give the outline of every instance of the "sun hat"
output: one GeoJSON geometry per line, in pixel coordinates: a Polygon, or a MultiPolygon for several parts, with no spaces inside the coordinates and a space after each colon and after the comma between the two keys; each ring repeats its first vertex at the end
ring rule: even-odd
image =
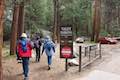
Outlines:
{"type": "Polygon", "coordinates": [[[45,36],[45,39],[51,39],[50,36],[45,36]]]}
{"type": "Polygon", "coordinates": [[[21,37],[27,38],[27,37],[26,33],[22,33],[21,37]]]}

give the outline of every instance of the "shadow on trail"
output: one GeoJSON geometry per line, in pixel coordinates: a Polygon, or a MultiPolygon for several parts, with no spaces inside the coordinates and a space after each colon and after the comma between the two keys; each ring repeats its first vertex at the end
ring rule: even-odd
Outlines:
{"type": "Polygon", "coordinates": [[[39,72],[44,71],[49,71],[47,69],[49,68],[47,66],[43,66],[35,69],[34,68],[34,72],[38,72],[39,70],[39,72]]]}
{"type": "Polygon", "coordinates": [[[5,75],[3,76],[3,80],[24,80],[22,78],[22,74],[18,74],[16,75],[10,75],[12,76],[5,75]]]}

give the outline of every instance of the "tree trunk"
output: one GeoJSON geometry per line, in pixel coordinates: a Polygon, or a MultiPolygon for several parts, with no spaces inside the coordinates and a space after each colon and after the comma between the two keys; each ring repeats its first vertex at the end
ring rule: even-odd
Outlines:
{"type": "Polygon", "coordinates": [[[96,1],[94,0],[93,9],[94,10],[93,13],[93,26],[92,30],[91,41],[94,41],[95,37],[95,31],[96,21],[95,23],[96,19],[96,1]]]}
{"type": "Polygon", "coordinates": [[[117,13],[118,19],[118,25],[120,28],[120,5],[118,5],[118,15],[117,13]]]}
{"type": "Polygon", "coordinates": [[[4,12],[5,4],[5,0],[0,0],[0,80],[3,80],[3,74],[2,70],[3,72],[2,63],[2,52],[3,38],[3,26],[4,18],[3,20],[4,16],[4,12]]]}
{"type": "Polygon", "coordinates": [[[76,33],[77,35],[76,28],[75,17],[72,17],[72,20],[73,32],[75,32],[75,33],[73,37],[74,41],[77,37],[76,33]]]}
{"type": "Polygon", "coordinates": [[[87,23],[86,25],[86,35],[88,38],[89,34],[89,27],[87,23]]]}
{"type": "Polygon", "coordinates": [[[53,37],[54,41],[58,40],[58,32],[57,34],[58,29],[57,31],[58,25],[58,14],[59,10],[58,12],[59,1],[57,0],[53,0],[54,6],[54,22],[53,29],[54,29],[53,33],[53,37]]]}
{"type": "Polygon", "coordinates": [[[11,36],[10,49],[10,55],[14,55],[12,54],[16,53],[16,46],[17,34],[18,22],[19,10],[19,6],[16,2],[14,8],[13,18],[11,30],[11,36]]]}
{"type": "Polygon", "coordinates": [[[24,2],[21,2],[20,6],[19,7],[19,13],[18,26],[18,39],[24,31],[24,2]]]}
{"type": "Polygon", "coordinates": [[[98,42],[99,35],[100,31],[101,23],[101,0],[97,0],[96,5],[97,5],[96,10],[97,10],[96,15],[96,31],[95,42],[98,42]]]}
{"type": "Polygon", "coordinates": [[[100,13],[101,6],[100,8],[101,4],[101,1],[99,0],[95,0],[94,3],[94,13],[92,14],[94,14],[93,18],[94,16],[93,21],[93,28],[92,37],[92,41],[93,41],[97,42],[99,37],[100,29],[101,19],[100,16],[101,18],[100,13]]]}
{"type": "Polygon", "coordinates": [[[59,44],[60,40],[60,33],[59,32],[60,28],[59,28],[61,24],[60,13],[60,9],[59,11],[60,7],[60,3],[59,5],[60,1],[61,0],[58,0],[57,5],[57,32],[56,33],[57,37],[57,41],[59,44]]]}
{"type": "Polygon", "coordinates": [[[76,31],[76,38],[75,39],[80,36],[78,34],[79,28],[79,21],[77,17],[75,17],[76,27],[75,25],[76,31]]]}

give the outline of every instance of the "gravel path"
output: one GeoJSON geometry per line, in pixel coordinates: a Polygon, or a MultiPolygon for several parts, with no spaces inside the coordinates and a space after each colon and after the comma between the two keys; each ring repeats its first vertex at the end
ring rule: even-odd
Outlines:
{"type": "MultiPolygon", "coordinates": [[[[58,50],[53,58],[53,63],[52,68],[49,72],[47,69],[47,59],[45,54],[41,57],[41,61],[39,63],[35,63],[33,58],[31,59],[30,64],[30,80],[74,80],[74,79],[82,77],[88,75],[89,73],[90,72],[97,69],[100,70],[110,72],[112,72],[120,75],[120,62],[119,64],[120,58],[120,45],[119,43],[115,45],[102,45],[102,59],[97,60],[97,61],[83,69],[82,68],[82,72],[79,73],[78,71],[78,67],[70,67],[67,73],[64,68],[65,66],[65,61],[64,59],[60,59],[59,56],[59,52],[58,50]]],[[[22,69],[22,67],[20,63],[19,65],[15,59],[15,56],[14,58],[4,59],[3,60],[3,66],[4,72],[3,70],[4,76],[4,80],[23,80],[22,69]]]]}

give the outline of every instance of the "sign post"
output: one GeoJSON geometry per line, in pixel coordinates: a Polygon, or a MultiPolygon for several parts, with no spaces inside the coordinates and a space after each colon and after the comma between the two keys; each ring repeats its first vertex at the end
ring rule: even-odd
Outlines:
{"type": "Polygon", "coordinates": [[[71,25],[67,25],[63,26],[60,26],[60,58],[62,58],[66,59],[65,63],[66,61],[65,65],[66,64],[65,68],[66,67],[65,69],[67,72],[68,68],[67,63],[68,59],[73,58],[73,29],[71,25]]]}
{"type": "Polygon", "coordinates": [[[68,64],[68,59],[65,59],[65,71],[68,71],[68,65],[67,62],[68,64]]]}

